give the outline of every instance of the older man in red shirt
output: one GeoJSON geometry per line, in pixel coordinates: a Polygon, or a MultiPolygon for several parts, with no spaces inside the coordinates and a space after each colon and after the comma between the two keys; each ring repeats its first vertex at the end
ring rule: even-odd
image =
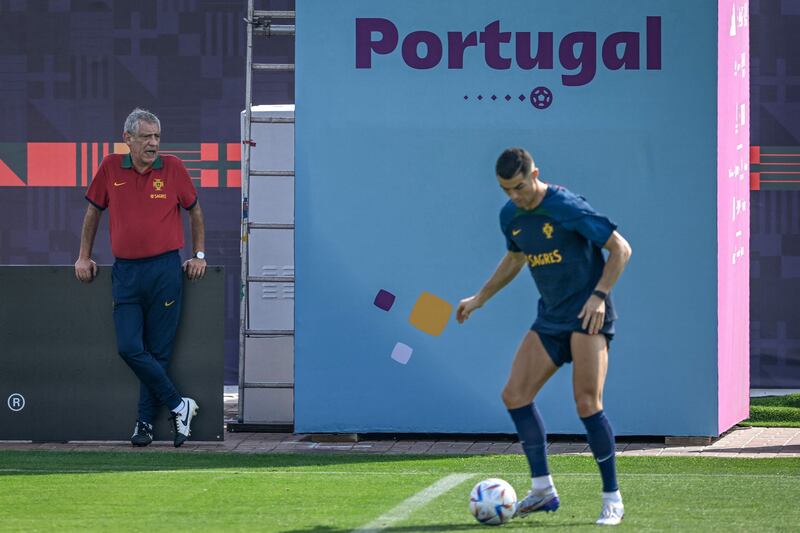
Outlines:
{"type": "Polygon", "coordinates": [[[141,382],[137,421],[131,441],[134,446],[146,446],[153,441],[153,422],[159,405],[168,406],[175,429],[174,444],[177,448],[189,437],[191,421],[199,409],[194,399],[180,395],[167,373],[180,316],[183,272],[192,280],[200,279],[205,275],[204,223],[195,188],[182,162],[175,156],[159,155],[160,121],[153,113],[137,108],[126,118],[123,137],[130,150],[128,155],[112,154],[104,158],[86,193],[89,203],[83,224],[79,257],[75,264],[76,277],[83,282],[92,282],[99,268],[91,258],[94,241],[102,212],[109,209],[112,252],[116,258],[112,273],[113,312],[119,353],[141,382]],[[181,264],[179,252],[184,244],[180,207],[189,212],[194,257],[181,264]]]}

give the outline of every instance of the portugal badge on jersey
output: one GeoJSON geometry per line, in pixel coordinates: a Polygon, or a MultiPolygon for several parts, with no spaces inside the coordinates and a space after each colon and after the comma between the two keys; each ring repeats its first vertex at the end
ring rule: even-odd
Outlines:
{"type": "Polygon", "coordinates": [[[552,239],[552,236],[554,229],[553,227],[549,222],[544,224],[542,228],[542,232],[546,235],[547,239],[552,239]]]}
{"type": "Polygon", "coordinates": [[[160,178],[155,178],[153,181],[153,186],[156,191],[161,191],[164,185],[164,181],[160,178]]]}

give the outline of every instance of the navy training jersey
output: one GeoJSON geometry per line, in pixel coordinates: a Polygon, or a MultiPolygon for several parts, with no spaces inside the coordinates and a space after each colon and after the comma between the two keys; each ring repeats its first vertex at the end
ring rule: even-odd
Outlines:
{"type": "MultiPolygon", "coordinates": [[[[601,248],[608,240],[617,226],[606,217],[596,212],[584,198],[560,186],[549,184],[545,196],[539,205],[533,210],[520,209],[510,199],[500,212],[500,222],[508,251],[525,253],[529,268],[541,297],[538,304],[538,314],[533,329],[540,330],[544,333],[581,330],[581,319],[576,318],[601,277],[606,262],[601,248]]],[[[606,301],[606,314],[602,332],[613,333],[613,321],[617,318],[610,296],[606,301]]]]}

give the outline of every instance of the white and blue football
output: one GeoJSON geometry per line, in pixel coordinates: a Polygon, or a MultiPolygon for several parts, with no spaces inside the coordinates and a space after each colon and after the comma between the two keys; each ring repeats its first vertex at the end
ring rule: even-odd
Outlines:
{"type": "Polygon", "coordinates": [[[513,517],[517,500],[516,492],[512,486],[504,480],[496,478],[490,478],[481,481],[475,485],[470,494],[469,508],[472,514],[478,522],[488,525],[499,525],[505,523],[513,517]]]}

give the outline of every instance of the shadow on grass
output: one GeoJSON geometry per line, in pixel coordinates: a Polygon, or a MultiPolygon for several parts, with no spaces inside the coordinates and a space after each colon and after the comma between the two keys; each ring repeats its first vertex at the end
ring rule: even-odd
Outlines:
{"type": "MultiPolygon", "coordinates": [[[[464,472],[484,473],[494,475],[516,473],[527,474],[528,468],[524,455],[461,455],[455,454],[433,455],[399,455],[340,453],[303,453],[255,454],[195,452],[188,450],[180,452],[154,451],[109,452],[89,451],[8,451],[0,451],[0,476],[79,474],[174,471],[185,472],[209,470],[253,470],[263,473],[290,471],[326,474],[341,473],[387,474],[404,475],[464,472]]],[[[724,471],[728,473],[745,472],[768,474],[800,471],[800,457],[778,457],[752,463],[734,457],[740,449],[720,449],[712,451],[731,453],[731,458],[702,456],[618,457],[617,461],[620,474],[675,474],[679,472],[691,473],[724,471]]],[[[597,474],[597,465],[591,456],[555,455],[550,460],[559,473],[597,474]]],[[[800,452],[800,445],[791,445],[782,447],[782,452],[800,452]]],[[[776,452],[770,447],[759,451],[766,454],[776,452]]],[[[745,451],[758,454],[759,448],[753,448],[745,451]]]]}
{"type": "MultiPolygon", "coordinates": [[[[307,468],[329,468],[344,471],[358,471],[358,465],[368,465],[371,472],[380,471],[384,465],[387,472],[396,472],[396,464],[403,464],[409,469],[453,471],[453,460],[480,461],[481,456],[455,455],[388,455],[341,453],[307,454],[300,453],[284,454],[198,453],[188,451],[183,453],[138,450],[130,452],[103,452],[85,451],[71,452],[49,451],[9,451],[0,451],[0,476],[17,475],[85,474],[149,471],[228,469],[260,469],[273,470],[307,468]]],[[[511,455],[507,457],[509,465],[524,471],[524,457],[511,455]]]]}
{"type": "MultiPolygon", "coordinates": [[[[476,525],[472,524],[431,524],[427,525],[418,525],[403,527],[393,527],[381,528],[380,530],[384,532],[399,532],[438,531],[448,531],[471,530],[475,530],[476,525]]],[[[301,529],[288,530],[284,533],[348,533],[359,530],[337,528],[326,526],[312,526],[312,527],[301,529]]]]}
{"type": "MultiPolygon", "coordinates": [[[[415,525],[380,528],[380,531],[391,533],[435,532],[444,531],[475,531],[480,525],[476,523],[443,523],[439,524],[415,525]]],[[[349,533],[356,530],[339,528],[327,526],[313,526],[303,529],[297,529],[285,531],[285,533],[349,533]]],[[[532,521],[523,522],[513,521],[502,525],[502,530],[505,531],[519,529],[523,529],[527,530],[539,528],[549,528],[553,525],[532,521]]],[[[571,528],[589,525],[585,521],[581,522],[576,521],[567,523],[561,522],[556,525],[560,528],[571,528]]]]}

